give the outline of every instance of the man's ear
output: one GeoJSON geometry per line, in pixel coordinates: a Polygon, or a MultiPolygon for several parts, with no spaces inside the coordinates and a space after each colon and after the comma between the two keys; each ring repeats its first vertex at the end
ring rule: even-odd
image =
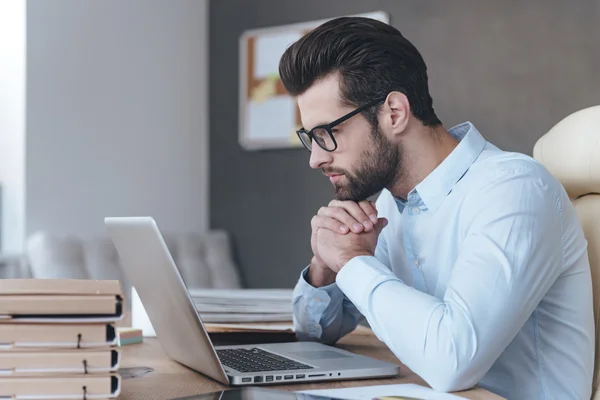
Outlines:
{"type": "Polygon", "coordinates": [[[395,137],[403,133],[408,125],[410,114],[410,105],[406,96],[406,95],[400,92],[395,91],[389,93],[382,107],[383,115],[384,120],[379,123],[385,127],[385,131],[391,133],[391,136],[395,137]]]}

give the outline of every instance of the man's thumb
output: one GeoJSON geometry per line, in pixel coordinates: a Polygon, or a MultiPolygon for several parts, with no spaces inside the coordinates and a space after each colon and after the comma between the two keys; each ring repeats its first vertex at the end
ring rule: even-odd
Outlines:
{"type": "Polygon", "coordinates": [[[385,218],[379,218],[378,221],[379,222],[375,225],[376,231],[378,235],[381,233],[382,229],[386,227],[388,224],[388,220],[385,218]]]}

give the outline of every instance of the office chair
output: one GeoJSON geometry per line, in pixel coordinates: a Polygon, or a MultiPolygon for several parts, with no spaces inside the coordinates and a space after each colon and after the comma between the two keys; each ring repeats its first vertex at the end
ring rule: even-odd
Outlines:
{"type": "Polygon", "coordinates": [[[563,184],[573,203],[582,224],[585,236],[588,242],[588,255],[590,263],[592,276],[595,330],[595,343],[596,347],[592,393],[592,400],[600,400],[600,393],[597,389],[600,382],[599,316],[600,312],[600,105],[578,111],[566,117],[559,122],[536,142],[533,153],[534,158],[543,164],[555,178],[563,184]]]}

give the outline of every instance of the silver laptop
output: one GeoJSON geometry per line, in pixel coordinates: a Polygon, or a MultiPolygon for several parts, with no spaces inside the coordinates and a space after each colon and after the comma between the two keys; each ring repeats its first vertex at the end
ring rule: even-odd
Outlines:
{"type": "Polygon", "coordinates": [[[227,346],[214,347],[155,221],[150,217],[128,217],[124,218],[105,218],[105,224],[119,255],[124,272],[138,293],[159,340],[167,355],[174,360],[226,385],[247,385],[368,378],[394,376],[399,373],[399,366],[352,353],[315,342],[298,342],[227,346]]]}

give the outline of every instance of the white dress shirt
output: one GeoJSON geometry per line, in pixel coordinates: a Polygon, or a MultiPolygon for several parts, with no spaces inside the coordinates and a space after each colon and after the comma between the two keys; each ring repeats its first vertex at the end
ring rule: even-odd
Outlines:
{"type": "Polygon", "coordinates": [[[586,242],[576,213],[563,187],[541,164],[526,155],[502,151],[484,139],[471,123],[467,122],[450,129],[460,143],[441,164],[409,193],[406,201],[395,198],[385,189],[377,200],[378,215],[390,221],[381,233],[374,256],[354,257],[337,275],[335,284],[316,289],[306,282],[304,270],[294,292],[294,323],[299,339],[333,343],[355,328],[361,316],[365,317],[375,333],[403,363],[438,391],[456,391],[477,385],[510,399],[590,399],[594,359],[594,327],[591,277],[586,242]]]}

